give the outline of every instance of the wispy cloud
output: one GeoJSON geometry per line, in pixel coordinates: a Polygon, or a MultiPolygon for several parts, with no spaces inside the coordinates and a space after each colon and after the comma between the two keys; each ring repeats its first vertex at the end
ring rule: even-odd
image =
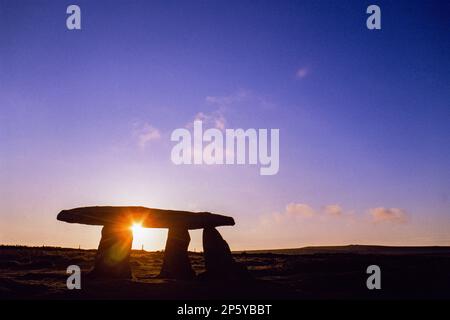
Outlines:
{"type": "Polygon", "coordinates": [[[338,204],[331,204],[324,207],[324,213],[329,216],[338,217],[342,217],[344,214],[342,207],[338,204]]]}
{"type": "Polygon", "coordinates": [[[252,95],[250,91],[241,89],[231,94],[223,96],[208,96],[205,98],[205,102],[210,105],[212,105],[216,107],[221,109],[225,109],[231,105],[237,103],[241,102],[252,97],[252,95]]]}
{"type": "Polygon", "coordinates": [[[237,108],[241,109],[246,106],[251,107],[252,109],[256,108],[263,109],[272,109],[276,106],[269,98],[260,94],[255,93],[250,90],[240,89],[228,95],[220,96],[207,96],[205,99],[206,104],[219,110],[225,112],[231,109],[235,109],[237,108]]]}
{"type": "Polygon", "coordinates": [[[212,128],[210,127],[216,128],[222,131],[225,130],[226,124],[227,122],[225,117],[222,111],[220,110],[216,110],[211,112],[210,113],[200,112],[196,114],[193,120],[186,125],[187,128],[192,128],[193,126],[194,121],[198,120],[202,121],[203,125],[208,128],[212,128]]]}
{"type": "Polygon", "coordinates": [[[292,202],[286,205],[285,210],[266,215],[262,219],[266,224],[270,224],[270,221],[278,223],[295,223],[300,219],[306,218],[322,222],[333,221],[337,218],[341,221],[365,223],[381,223],[386,222],[402,224],[408,222],[409,218],[407,213],[405,210],[397,208],[388,208],[380,207],[369,209],[370,221],[365,214],[355,215],[353,211],[345,211],[342,206],[338,204],[331,204],[323,206],[321,210],[316,210],[308,204],[292,202]]]}
{"type": "Polygon", "coordinates": [[[240,110],[247,105],[253,108],[270,108],[274,105],[269,100],[248,90],[241,89],[228,95],[218,96],[206,96],[205,101],[208,111],[201,111],[196,114],[193,120],[187,123],[185,127],[188,128],[192,128],[194,120],[201,120],[206,128],[216,128],[222,131],[226,128],[228,122],[226,115],[239,109],[240,110]]]}
{"type": "MultiPolygon", "coordinates": [[[[272,108],[274,105],[267,99],[248,90],[241,89],[228,95],[220,96],[205,96],[205,108],[209,111],[201,111],[197,112],[191,121],[188,122],[183,126],[187,129],[194,129],[194,121],[201,121],[203,130],[214,128],[224,132],[228,125],[228,115],[238,112],[247,107],[252,107],[253,109],[262,108],[272,108]]],[[[191,153],[194,157],[202,155],[204,159],[203,147],[195,144],[191,146],[191,153]]],[[[233,146],[222,145],[221,152],[225,156],[230,155],[234,155],[234,150],[233,146]]],[[[207,158],[212,155],[206,155],[207,158]]]]}
{"type": "Polygon", "coordinates": [[[290,203],[286,206],[285,213],[286,215],[290,216],[294,216],[311,217],[316,215],[316,213],[312,207],[306,204],[302,203],[290,203]]]}
{"type": "Polygon", "coordinates": [[[369,212],[371,216],[374,223],[380,223],[384,222],[397,223],[402,224],[408,222],[408,216],[405,210],[398,208],[392,208],[376,207],[378,208],[373,208],[369,210],[369,212]]]}
{"type": "Polygon", "coordinates": [[[141,149],[145,149],[148,144],[153,141],[159,140],[161,138],[161,134],[159,130],[151,125],[147,123],[145,123],[141,125],[137,124],[134,125],[134,136],[136,137],[138,145],[141,149]]]}
{"type": "Polygon", "coordinates": [[[304,203],[298,203],[292,202],[287,204],[283,212],[275,212],[269,215],[265,215],[261,217],[261,224],[270,226],[272,223],[281,224],[289,223],[293,221],[295,222],[300,219],[308,219],[317,216],[317,212],[309,205],[304,203]]]}

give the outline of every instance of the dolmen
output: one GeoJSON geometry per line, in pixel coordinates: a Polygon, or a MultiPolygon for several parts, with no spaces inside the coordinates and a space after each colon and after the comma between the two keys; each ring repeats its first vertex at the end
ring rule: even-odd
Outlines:
{"type": "Polygon", "coordinates": [[[64,222],[103,226],[100,241],[95,259],[95,264],[90,276],[102,278],[131,278],[130,256],[133,238],[131,227],[134,223],[139,223],[145,228],[168,228],[168,236],[165,247],[163,263],[159,276],[163,278],[186,279],[192,279],[195,275],[188,257],[188,249],[190,238],[188,230],[203,229],[203,239],[204,257],[206,271],[202,278],[224,280],[245,274],[242,267],[233,260],[229,246],[217,230],[217,226],[231,226],[235,224],[233,217],[203,212],[196,212],[169,210],[132,206],[123,207],[119,206],[96,206],[78,208],[62,211],[58,214],[57,219],[64,222]]]}

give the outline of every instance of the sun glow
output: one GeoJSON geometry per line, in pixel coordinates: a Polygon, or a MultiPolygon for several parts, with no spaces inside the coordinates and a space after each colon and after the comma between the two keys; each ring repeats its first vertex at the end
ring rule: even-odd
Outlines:
{"type": "Polygon", "coordinates": [[[133,223],[131,228],[133,235],[133,243],[132,248],[137,250],[141,249],[148,250],[160,250],[164,248],[165,242],[167,235],[167,230],[163,229],[144,228],[141,223],[133,223]]]}
{"type": "Polygon", "coordinates": [[[132,227],[131,228],[133,233],[133,237],[136,238],[141,238],[143,236],[145,229],[143,228],[141,223],[133,223],[132,227]]]}

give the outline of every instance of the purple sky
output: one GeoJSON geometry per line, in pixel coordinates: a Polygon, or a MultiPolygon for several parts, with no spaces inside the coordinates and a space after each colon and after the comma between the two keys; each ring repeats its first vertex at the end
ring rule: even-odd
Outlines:
{"type": "MultiPolygon", "coordinates": [[[[376,1],[382,11],[382,30],[369,31],[365,25],[367,3],[358,1],[119,1],[76,1],[82,11],[82,30],[68,31],[65,24],[68,2],[62,1],[0,1],[0,244],[54,245],[95,248],[100,237],[99,228],[58,222],[55,215],[62,209],[91,205],[131,205],[217,212],[235,217],[237,226],[220,228],[233,249],[292,247],[328,244],[450,245],[450,125],[450,4],[445,1],[376,1]],[[218,120],[228,128],[280,128],[280,170],[276,176],[259,176],[259,166],[175,166],[170,159],[172,130],[189,126],[201,114],[207,117],[211,127],[218,120]]],[[[160,250],[164,242],[163,232],[154,230],[137,237],[134,246],[160,250]]],[[[192,248],[201,249],[200,232],[192,232],[192,248]]]]}

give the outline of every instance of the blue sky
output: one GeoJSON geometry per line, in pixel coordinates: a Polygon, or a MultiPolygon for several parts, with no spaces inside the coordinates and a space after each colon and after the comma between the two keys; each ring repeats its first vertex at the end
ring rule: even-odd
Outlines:
{"type": "MultiPolygon", "coordinates": [[[[215,1],[0,1],[0,194],[1,210],[0,242],[95,247],[99,236],[97,228],[62,224],[54,219],[59,210],[78,206],[110,204],[205,210],[233,215],[237,222],[236,228],[222,228],[233,249],[301,246],[319,244],[369,243],[380,244],[450,244],[450,169],[450,102],[450,5],[444,1],[215,1]],[[280,172],[274,176],[260,176],[256,166],[175,166],[170,160],[170,132],[191,123],[200,113],[225,122],[227,128],[280,128],[280,172]],[[382,14],[382,30],[371,31],[366,28],[366,7],[371,4],[379,4],[382,14]],[[68,31],[65,24],[67,6],[74,3],[81,7],[82,30],[68,31]]],[[[158,230],[140,240],[148,248],[159,248],[164,238],[158,230]]],[[[198,233],[193,233],[192,247],[200,248],[198,233]]]]}

